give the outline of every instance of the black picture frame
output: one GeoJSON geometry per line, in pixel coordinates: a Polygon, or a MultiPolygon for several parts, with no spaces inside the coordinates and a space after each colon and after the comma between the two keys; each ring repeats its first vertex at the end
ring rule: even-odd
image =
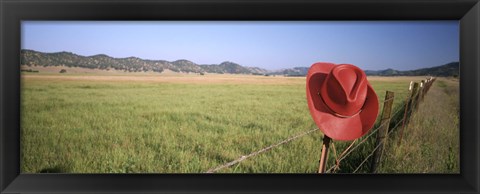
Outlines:
{"type": "Polygon", "coordinates": [[[0,0],[0,19],[1,23],[0,44],[0,100],[0,193],[7,193],[173,193],[219,193],[370,193],[374,192],[417,193],[479,193],[479,115],[480,19],[480,4],[478,0],[313,0],[175,0],[124,0],[111,1],[105,0],[37,0],[0,0]],[[461,129],[460,138],[460,174],[263,174],[20,174],[20,45],[20,24],[22,20],[219,20],[286,20],[290,21],[305,20],[460,20],[460,125],[461,129]]]}

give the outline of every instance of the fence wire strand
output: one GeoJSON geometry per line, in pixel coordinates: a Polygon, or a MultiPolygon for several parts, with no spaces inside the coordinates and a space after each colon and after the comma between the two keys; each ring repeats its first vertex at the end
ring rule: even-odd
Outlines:
{"type": "Polygon", "coordinates": [[[390,101],[394,99],[394,97],[390,97],[390,98],[383,101],[383,103],[390,101]]]}
{"type": "MultiPolygon", "coordinates": [[[[357,140],[356,138],[342,153],[338,156],[336,156],[336,163],[334,167],[333,168],[333,172],[334,172],[338,169],[339,169],[340,164],[340,160],[337,158],[343,157],[343,154],[344,156],[346,152],[354,145],[357,140]]],[[[332,145],[334,145],[333,142],[332,145]]],[[[335,149],[334,151],[336,152],[335,149]]]]}
{"type": "Polygon", "coordinates": [[[317,130],[319,129],[317,128],[316,128],[304,132],[300,134],[293,136],[282,141],[278,143],[268,146],[257,151],[251,153],[247,155],[242,156],[237,159],[230,162],[224,164],[215,168],[210,169],[205,173],[213,173],[224,168],[226,168],[234,165],[248,158],[255,156],[259,154],[267,151],[271,149],[287,143],[291,141],[304,136],[317,130]]]}

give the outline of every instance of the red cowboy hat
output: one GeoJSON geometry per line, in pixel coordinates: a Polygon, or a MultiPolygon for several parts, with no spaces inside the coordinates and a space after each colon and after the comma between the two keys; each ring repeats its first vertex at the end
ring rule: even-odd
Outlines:
{"type": "Polygon", "coordinates": [[[344,64],[336,65],[332,63],[314,63],[308,71],[306,82],[306,89],[308,105],[312,116],[316,124],[323,133],[329,137],[336,140],[354,140],[366,134],[373,126],[377,117],[379,108],[377,95],[366,79],[366,74],[359,68],[350,64],[344,64]]]}

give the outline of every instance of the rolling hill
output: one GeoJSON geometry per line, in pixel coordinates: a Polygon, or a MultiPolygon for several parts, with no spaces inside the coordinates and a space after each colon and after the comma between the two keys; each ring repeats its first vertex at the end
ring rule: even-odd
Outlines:
{"type": "Polygon", "coordinates": [[[367,70],[364,72],[368,75],[381,76],[435,76],[439,77],[452,76],[458,76],[459,74],[459,62],[452,62],[444,65],[427,68],[423,68],[414,70],[402,71],[392,69],[388,69],[376,71],[367,70]]]}
{"type": "Polygon", "coordinates": [[[306,75],[308,71],[309,67],[294,67],[294,68],[278,70],[279,71],[274,71],[267,74],[271,75],[278,75],[295,76],[306,76],[306,75]]]}
{"type": "MultiPolygon", "coordinates": [[[[439,66],[432,67],[413,70],[402,71],[389,68],[384,70],[365,70],[365,73],[369,76],[435,76],[439,77],[454,76],[459,76],[459,62],[452,62],[447,64],[439,66]]],[[[268,73],[274,75],[297,76],[304,76],[307,74],[309,67],[297,67],[290,69],[285,69],[268,73]]]]}
{"type": "Polygon", "coordinates": [[[146,60],[135,57],[121,58],[114,58],[103,54],[90,56],[83,56],[68,52],[46,53],[30,50],[21,50],[21,65],[30,66],[42,66],[46,67],[51,66],[56,66],[79,67],[93,69],[108,70],[112,69],[117,70],[122,70],[126,72],[140,72],[145,71],[162,72],[166,69],[176,72],[193,73],[213,73],[250,74],[264,74],[268,72],[267,70],[256,67],[248,67],[242,66],[233,62],[226,61],[219,64],[200,65],[188,60],[183,59],[170,62],[165,60],[146,60]]]}

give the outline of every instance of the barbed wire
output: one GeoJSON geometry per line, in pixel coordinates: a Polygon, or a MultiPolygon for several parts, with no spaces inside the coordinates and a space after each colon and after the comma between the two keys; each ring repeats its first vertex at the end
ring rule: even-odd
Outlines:
{"type": "MultiPolygon", "coordinates": [[[[345,156],[345,154],[354,144],[357,140],[356,138],[340,155],[340,156],[335,155],[336,159],[335,157],[336,163],[334,167],[333,168],[334,173],[337,169],[339,169],[340,164],[340,160],[337,158],[343,157],[344,154],[345,156]]],[[[335,148],[334,145],[333,141],[332,144],[334,149],[335,148]]],[[[335,150],[334,150],[335,152],[337,151],[335,150]]]]}
{"type": "Polygon", "coordinates": [[[394,99],[394,97],[390,97],[390,98],[383,101],[383,103],[390,101],[394,99]]]}
{"type": "Polygon", "coordinates": [[[309,130],[302,133],[288,138],[278,143],[268,146],[257,151],[251,153],[247,155],[242,156],[237,159],[219,166],[215,168],[210,169],[205,173],[213,173],[224,168],[232,166],[248,158],[259,154],[267,151],[271,149],[279,146],[289,142],[296,139],[304,136],[317,130],[318,130],[318,128],[314,128],[314,129],[309,130]]]}

